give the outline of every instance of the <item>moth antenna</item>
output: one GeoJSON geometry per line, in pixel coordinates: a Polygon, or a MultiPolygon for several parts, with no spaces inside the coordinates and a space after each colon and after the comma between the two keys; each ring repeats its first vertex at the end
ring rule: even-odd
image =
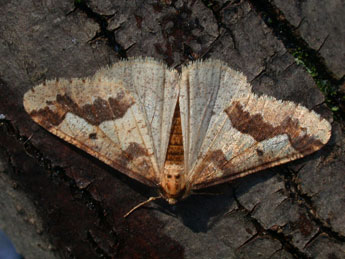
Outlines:
{"type": "Polygon", "coordinates": [[[146,204],[151,202],[152,201],[162,198],[161,196],[156,196],[158,197],[151,197],[147,200],[143,202],[140,203],[134,207],[127,213],[122,217],[126,218],[127,217],[133,212],[140,207],[146,204]]]}
{"type": "Polygon", "coordinates": [[[25,145],[26,143],[30,141],[33,136],[33,134],[31,134],[24,142],[23,144],[25,145]]]}

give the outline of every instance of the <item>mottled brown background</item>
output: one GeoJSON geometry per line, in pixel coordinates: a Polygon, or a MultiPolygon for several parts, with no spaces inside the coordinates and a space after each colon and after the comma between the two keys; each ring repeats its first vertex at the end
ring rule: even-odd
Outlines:
{"type": "Polygon", "coordinates": [[[315,65],[319,75],[337,89],[344,90],[345,60],[345,4],[343,0],[296,0],[168,1],[128,1],[92,0],[75,3],[71,0],[52,1],[48,0],[0,0],[0,226],[14,242],[17,250],[27,258],[259,258],[345,258],[345,198],[344,124],[341,119],[334,120],[331,110],[324,103],[329,97],[336,106],[338,99],[322,93],[306,67],[296,64],[293,54],[299,48],[307,51],[306,60],[315,65]],[[220,59],[246,74],[256,93],[265,93],[282,99],[295,101],[317,111],[332,122],[333,134],[329,143],[320,151],[303,159],[206,190],[220,195],[194,195],[172,208],[164,202],[153,203],[135,212],[126,221],[122,217],[130,208],[152,195],[152,190],[112,169],[74,147],[65,143],[33,123],[22,107],[22,96],[30,88],[46,79],[89,76],[101,67],[131,56],[153,56],[178,69],[189,60],[208,57],[220,59]]]}

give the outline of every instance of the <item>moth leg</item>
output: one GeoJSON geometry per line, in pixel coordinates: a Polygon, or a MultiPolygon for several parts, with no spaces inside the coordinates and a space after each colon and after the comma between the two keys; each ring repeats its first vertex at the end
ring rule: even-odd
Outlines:
{"type": "Polygon", "coordinates": [[[192,189],[191,194],[192,195],[198,195],[205,196],[203,195],[208,196],[217,196],[224,195],[227,193],[223,191],[221,192],[214,192],[216,193],[208,192],[201,192],[193,191],[192,189]]]}
{"type": "Polygon", "coordinates": [[[162,198],[161,196],[156,196],[158,197],[151,197],[147,200],[143,202],[140,203],[134,207],[122,217],[126,218],[127,217],[133,212],[140,207],[152,201],[162,198]]]}

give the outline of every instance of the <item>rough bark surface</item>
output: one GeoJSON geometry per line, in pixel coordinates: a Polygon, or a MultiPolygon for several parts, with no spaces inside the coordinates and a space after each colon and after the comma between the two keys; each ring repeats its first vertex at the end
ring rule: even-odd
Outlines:
{"type": "MultiPolygon", "coordinates": [[[[13,241],[18,251],[27,258],[266,258],[345,258],[345,174],[345,155],[344,124],[333,121],[331,112],[324,104],[325,98],[305,68],[298,65],[283,43],[265,22],[250,1],[102,1],[92,0],[76,4],[71,0],[52,1],[16,0],[0,1],[0,159],[0,179],[1,193],[0,226],[13,241]],[[245,74],[254,86],[254,91],[297,102],[320,113],[333,124],[332,139],[323,149],[303,159],[205,190],[219,195],[194,195],[174,206],[158,201],[139,209],[126,219],[121,217],[133,207],[153,194],[152,190],[112,169],[74,147],[65,143],[36,125],[25,112],[22,103],[23,94],[30,88],[46,79],[89,76],[102,67],[128,56],[151,56],[163,60],[169,65],[177,68],[192,59],[203,58],[221,59],[245,74]]],[[[282,1],[271,1],[283,12],[290,23],[300,25],[298,32],[312,48],[319,49],[329,70],[340,78],[344,75],[344,43],[337,48],[336,36],[343,37],[344,17],[336,14],[345,12],[344,4],[329,5],[324,1],[307,0],[295,5],[300,10],[297,14],[282,1]],[[324,10],[335,15],[337,19],[328,19],[328,15],[313,17],[324,10]],[[303,27],[308,20],[311,27],[303,27]]]]}
{"type": "Polygon", "coordinates": [[[316,0],[301,1],[295,0],[291,1],[277,0],[269,0],[280,9],[287,19],[296,29],[298,33],[309,45],[313,49],[317,50],[324,59],[326,64],[333,73],[339,79],[345,76],[345,27],[341,25],[345,22],[344,14],[345,4],[343,0],[322,1],[316,0]]]}

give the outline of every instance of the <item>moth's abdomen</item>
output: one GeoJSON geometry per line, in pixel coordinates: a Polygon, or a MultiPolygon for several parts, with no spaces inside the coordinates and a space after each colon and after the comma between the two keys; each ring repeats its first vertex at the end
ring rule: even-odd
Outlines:
{"type": "Polygon", "coordinates": [[[183,165],[184,159],[183,139],[182,134],[181,119],[180,114],[179,103],[177,102],[174,114],[170,137],[168,147],[166,159],[166,164],[174,164],[183,165]]]}

